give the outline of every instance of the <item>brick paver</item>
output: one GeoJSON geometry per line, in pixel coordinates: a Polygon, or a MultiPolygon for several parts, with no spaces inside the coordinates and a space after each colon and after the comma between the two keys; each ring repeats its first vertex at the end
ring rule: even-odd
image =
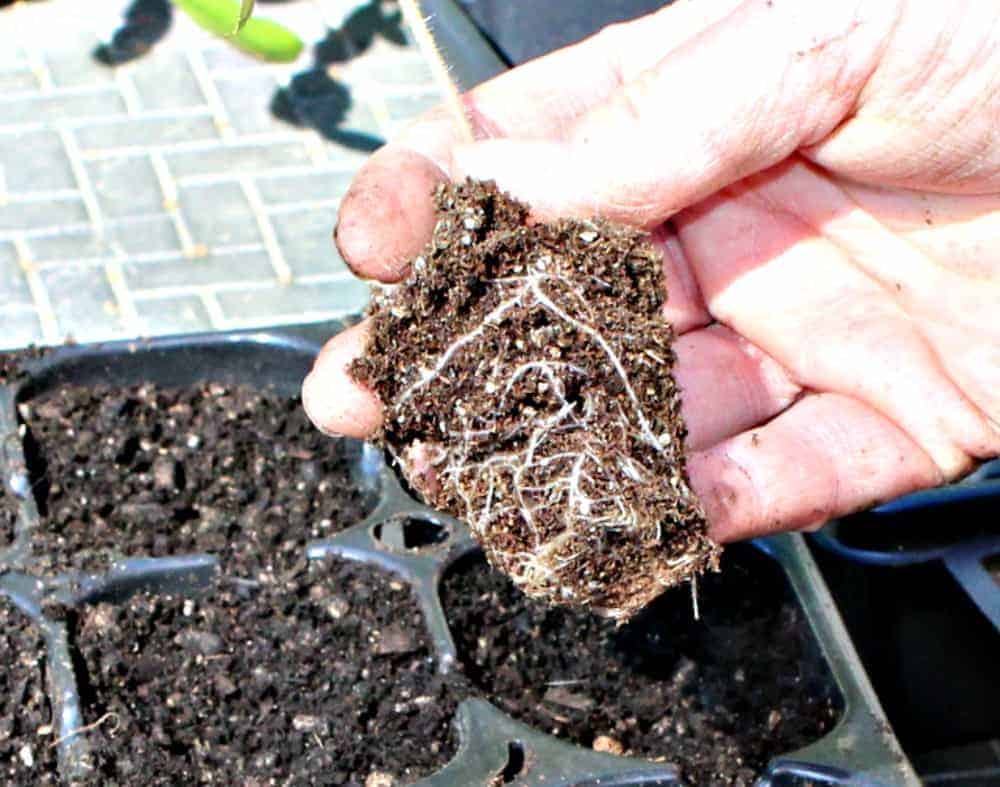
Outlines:
{"type": "MultiPolygon", "coordinates": [[[[328,318],[358,311],[367,299],[367,286],[352,279],[329,239],[340,199],[366,154],[323,139],[316,131],[297,128],[273,117],[268,108],[276,89],[315,65],[312,44],[337,30],[360,0],[309,0],[260,6],[260,12],[292,27],[310,44],[297,63],[287,66],[264,65],[202,32],[178,12],[170,35],[139,61],[112,69],[94,61],[90,52],[117,27],[126,0],[48,0],[0,10],[0,348],[72,338],[87,341],[328,318]]],[[[343,129],[383,138],[438,100],[428,68],[415,50],[378,36],[365,53],[347,41],[348,60],[326,68],[328,76],[349,88],[353,104],[345,114],[343,129]]]]}

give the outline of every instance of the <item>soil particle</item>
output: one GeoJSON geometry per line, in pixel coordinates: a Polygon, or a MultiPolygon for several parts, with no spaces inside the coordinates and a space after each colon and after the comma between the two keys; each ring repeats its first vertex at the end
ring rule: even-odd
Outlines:
{"type": "Polygon", "coordinates": [[[498,192],[493,184],[472,182],[440,187],[435,196],[439,219],[431,242],[412,263],[413,276],[394,290],[373,296],[371,338],[364,356],[353,364],[352,373],[387,405],[378,439],[392,450],[410,484],[434,506],[469,522],[492,564],[507,573],[529,595],[572,606],[588,606],[608,616],[625,620],[665,589],[716,565],[720,548],[707,538],[705,516],[686,479],[680,392],[672,377],[674,332],[663,318],[662,257],[642,232],[599,220],[529,223],[527,207],[498,192]]]}
{"type": "Polygon", "coordinates": [[[690,594],[680,589],[666,593],[624,627],[582,612],[548,607],[523,595],[510,581],[476,558],[457,565],[443,580],[442,597],[466,676],[487,698],[522,722],[595,750],[676,761],[688,783],[699,785],[751,785],[770,759],[818,739],[832,727],[839,715],[835,687],[798,607],[791,600],[779,570],[752,546],[734,547],[722,557],[723,571],[698,580],[701,620],[692,619],[690,594]]]}
{"type": "Polygon", "coordinates": [[[623,754],[624,749],[621,743],[617,740],[609,736],[603,735],[599,735],[593,740],[592,747],[594,751],[619,755],[623,754]]]}
{"type": "Polygon", "coordinates": [[[419,609],[410,591],[369,566],[330,560],[283,582],[254,590],[221,582],[199,598],[138,595],[122,606],[99,605],[80,609],[74,622],[75,641],[87,673],[84,714],[87,724],[110,718],[90,736],[95,750],[94,784],[348,785],[409,783],[441,767],[454,754],[456,743],[451,725],[461,682],[440,677],[419,609]],[[336,596],[350,600],[350,615],[328,615],[327,603],[336,596]],[[381,647],[388,637],[397,644],[391,650],[381,647]]]}
{"type": "Polygon", "coordinates": [[[0,597],[0,782],[6,785],[51,785],[57,784],[56,767],[56,749],[52,746],[55,736],[52,730],[51,709],[46,695],[45,678],[44,639],[36,627],[5,598],[0,597]]]}
{"type": "Polygon", "coordinates": [[[33,537],[34,571],[49,573],[70,569],[105,571],[114,555],[161,556],[208,551],[252,576],[288,570],[299,559],[306,540],[327,536],[361,520],[370,504],[352,482],[347,455],[349,443],[332,441],[312,428],[298,400],[246,387],[209,384],[174,390],[148,385],[126,388],[66,386],[19,406],[32,446],[34,485],[43,522],[33,537]]]}

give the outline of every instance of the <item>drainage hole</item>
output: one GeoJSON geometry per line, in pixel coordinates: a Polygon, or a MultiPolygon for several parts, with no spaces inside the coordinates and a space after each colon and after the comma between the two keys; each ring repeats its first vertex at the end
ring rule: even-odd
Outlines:
{"type": "Polygon", "coordinates": [[[500,774],[501,784],[507,784],[512,783],[524,771],[526,758],[524,747],[522,743],[518,741],[508,743],[508,760],[506,765],[500,774]]]}
{"type": "Polygon", "coordinates": [[[446,542],[450,535],[447,527],[441,524],[429,520],[413,518],[393,520],[376,525],[373,531],[374,538],[390,548],[412,550],[419,550],[446,542]]]}

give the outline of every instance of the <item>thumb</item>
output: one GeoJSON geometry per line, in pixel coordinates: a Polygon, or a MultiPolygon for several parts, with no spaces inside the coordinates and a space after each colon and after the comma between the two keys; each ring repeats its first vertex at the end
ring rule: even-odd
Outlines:
{"type": "Polygon", "coordinates": [[[747,0],[736,10],[664,56],[659,62],[618,87],[609,98],[580,117],[556,140],[491,139],[460,147],[453,152],[454,175],[496,180],[500,187],[531,203],[540,215],[600,215],[640,226],[653,226],[677,211],[746,176],[780,162],[798,148],[819,142],[850,115],[878,62],[899,13],[898,2],[831,3],[826,0],[747,0]]]}

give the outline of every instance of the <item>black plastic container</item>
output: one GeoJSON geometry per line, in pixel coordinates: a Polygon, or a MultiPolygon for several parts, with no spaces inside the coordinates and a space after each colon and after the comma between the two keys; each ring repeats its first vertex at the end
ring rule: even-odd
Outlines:
{"type": "Polygon", "coordinates": [[[916,566],[939,562],[943,564],[986,618],[1000,631],[1000,585],[988,569],[987,563],[1000,553],[1000,460],[995,460],[962,482],[908,495],[867,512],[831,523],[812,537],[822,548],[850,561],[869,566],[887,568],[916,566]]]}
{"type": "Polygon", "coordinates": [[[865,513],[834,522],[812,536],[816,556],[879,695],[903,745],[928,784],[1000,785],[1000,685],[997,681],[997,666],[1000,662],[1000,579],[989,571],[1000,551],[1000,462],[990,463],[963,482],[910,495],[865,513]]]}
{"type": "MultiPolygon", "coordinates": [[[[19,430],[16,403],[64,383],[130,385],[146,381],[173,387],[211,380],[272,388],[293,396],[324,339],[341,328],[337,323],[308,326],[60,348],[27,365],[27,375],[12,386],[0,387],[0,469],[9,489],[21,499],[14,545],[0,552],[0,593],[11,598],[45,632],[54,727],[58,730],[60,768],[67,778],[78,774],[88,745],[64,624],[45,619],[41,610],[42,582],[26,573],[31,532],[38,519],[19,430]]],[[[756,543],[781,567],[809,625],[842,700],[842,718],[828,735],[805,748],[774,760],[761,780],[762,786],[803,783],[904,785],[917,782],[887,722],[824,583],[801,537],[783,536],[756,543]]],[[[404,491],[376,448],[355,442],[350,452],[356,484],[379,500],[367,518],[330,539],[307,547],[310,558],[336,554],[399,572],[416,590],[443,670],[454,668],[456,653],[438,595],[438,583],[448,566],[476,549],[463,525],[418,503],[404,491]]],[[[514,721],[483,700],[466,700],[458,709],[460,749],[451,763],[423,783],[461,787],[486,783],[506,771],[508,783],[567,785],[669,785],[678,783],[677,772],[671,765],[593,752],[558,740],[514,721]]],[[[210,582],[217,560],[205,554],[162,558],[121,559],[103,576],[65,576],[55,582],[55,595],[64,601],[121,600],[139,589],[192,592],[210,582]]]]}

